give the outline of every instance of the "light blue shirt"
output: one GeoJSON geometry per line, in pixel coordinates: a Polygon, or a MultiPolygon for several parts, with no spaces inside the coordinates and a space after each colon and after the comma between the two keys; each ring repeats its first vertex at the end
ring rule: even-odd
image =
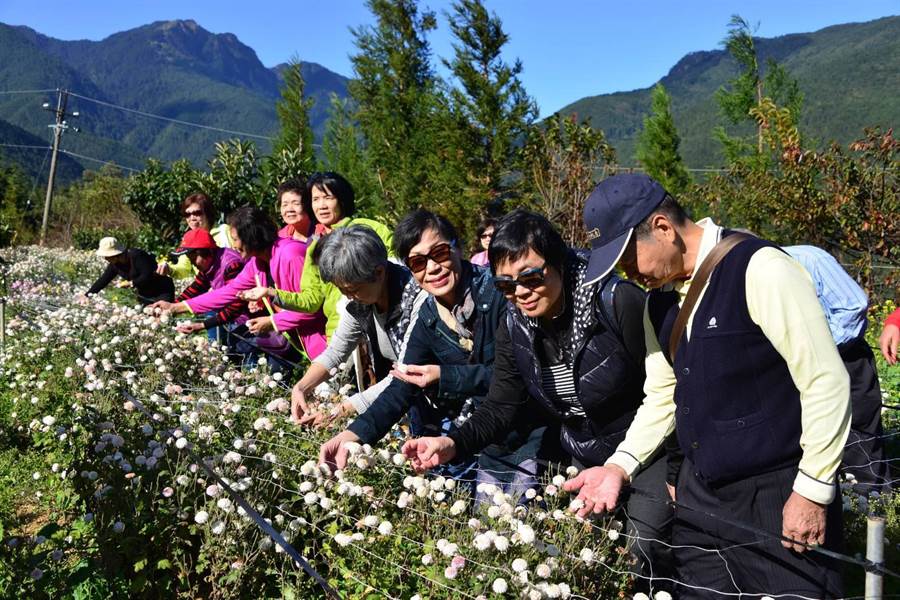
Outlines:
{"type": "Polygon", "coordinates": [[[857,339],[864,334],[867,324],[868,299],[863,289],[854,281],[833,256],[818,247],[805,245],[783,247],[785,251],[802,265],[810,274],[814,283],[818,299],[823,308],[831,333],[837,345],[857,339]]]}

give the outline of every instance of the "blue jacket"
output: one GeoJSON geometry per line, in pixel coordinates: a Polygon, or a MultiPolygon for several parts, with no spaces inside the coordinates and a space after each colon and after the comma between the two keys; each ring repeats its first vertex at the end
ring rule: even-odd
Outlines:
{"type": "Polygon", "coordinates": [[[435,298],[429,297],[421,306],[400,362],[407,364],[437,364],[442,368],[439,382],[423,391],[419,387],[394,378],[369,409],[354,420],[349,427],[364,443],[372,443],[383,437],[411,408],[415,408],[413,422],[414,435],[439,434],[441,420],[445,418],[457,419],[470,398],[479,399],[487,394],[493,372],[495,340],[495,332],[506,307],[506,299],[493,285],[490,271],[463,261],[463,283],[471,287],[476,313],[473,328],[474,337],[472,351],[468,352],[460,346],[458,334],[448,328],[439,315],[435,298]]]}

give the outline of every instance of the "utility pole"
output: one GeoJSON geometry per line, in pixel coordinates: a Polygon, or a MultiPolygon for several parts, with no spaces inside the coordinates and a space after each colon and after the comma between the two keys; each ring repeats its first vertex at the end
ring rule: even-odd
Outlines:
{"type": "MultiPolygon", "coordinates": [[[[53,109],[48,101],[43,104],[42,108],[55,113],[55,123],[48,126],[54,131],[51,160],[40,235],[40,245],[44,245],[47,231],[56,171],[58,151],[62,133],[69,128],[66,120],[67,116],[78,117],[79,112],[67,113],[66,111],[68,96],[68,90],[58,90],[57,108],[53,109]]],[[[79,130],[74,127],[75,132],[79,130]]]]}

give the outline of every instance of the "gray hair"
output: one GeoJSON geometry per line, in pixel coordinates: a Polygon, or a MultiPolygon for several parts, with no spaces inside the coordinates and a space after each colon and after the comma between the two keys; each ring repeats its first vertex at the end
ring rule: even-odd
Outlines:
{"type": "Polygon", "coordinates": [[[367,283],[375,280],[377,267],[387,264],[387,250],[383,242],[372,228],[362,225],[352,225],[336,229],[318,240],[312,254],[312,260],[318,267],[322,280],[327,283],[354,284],[367,283]]]}

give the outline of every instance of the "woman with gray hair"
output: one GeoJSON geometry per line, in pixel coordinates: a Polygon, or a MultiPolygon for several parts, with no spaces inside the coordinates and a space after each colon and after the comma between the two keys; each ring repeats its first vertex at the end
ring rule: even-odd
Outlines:
{"type": "MultiPolygon", "coordinates": [[[[292,419],[299,424],[317,425],[334,418],[355,412],[362,414],[388,384],[391,366],[401,354],[401,348],[413,314],[427,295],[420,287],[407,268],[389,261],[386,247],[375,231],[365,225],[352,225],[334,231],[320,238],[311,256],[324,282],[335,285],[349,301],[326,350],[316,358],[292,391],[292,419]],[[348,358],[359,342],[366,339],[373,349],[373,366],[379,383],[351,397],[328,414],[310,411],[305,396],[318,385],[331,377],[331,371],[348,358]]],[[[290,307],[294,293],[278,290],[270,290],[276,302],[290,307]]]]}

